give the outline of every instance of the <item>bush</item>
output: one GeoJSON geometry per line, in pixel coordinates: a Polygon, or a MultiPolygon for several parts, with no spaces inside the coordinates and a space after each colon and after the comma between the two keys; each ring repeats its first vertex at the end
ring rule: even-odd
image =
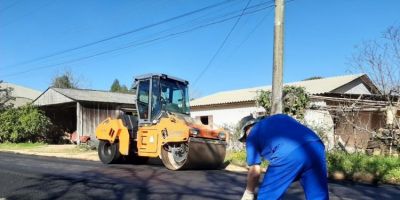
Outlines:
{"type": "Polygon", "coordinates": [[[329,174],[331,175],[336,172],[340,172],[344,173],[345,177],[352,180],[359,179],[360,174],[365,177],[372,177],[372,183],[400,183],[400,158],[389,156],[371,156],[359,153],[351,154],[347,154],[343,152],[331,152],[327,154],[328,168],[329,174]]]}
{"type": "Polygon", "coordinates": [[[0,142],[11,142],[15,143],[22,142],[41,142],[46,141],[48,134],[49,136],[50,130],[52,125],[49,119],[39,110],[31,105],[27,105],[19,108],[11,108],[4,111],[0,113],[0,122],[1,120],[0,129],[0,142]]]}
{"type": "MultiPolygon", "coordinates": [[[[283,113],[285,113],[299,119],[303,119],[305,111],[310,101],[309,94],[306,92],[304,87],[288,86],[284,86],[283,91],[283,98],[282,96],[283,104],[283,113]]],[[[257,95],[256,100],[257,105],[262,107],[266,110],[266,114],[269,115],[271,114],[272,104],[272,92],[268,91],[260,90],[257,95]]]]}

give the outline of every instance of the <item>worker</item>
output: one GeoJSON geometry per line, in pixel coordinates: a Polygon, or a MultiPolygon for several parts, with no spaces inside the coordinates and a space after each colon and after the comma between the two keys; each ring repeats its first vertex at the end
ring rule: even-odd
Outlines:
{"type": "Polygon", "coordinates": [[[314,132],[291,117],[283,114],[278,114],[260,119],[256,119],[251,116],[246,116],[240,121],[241,129],[241,136],[239,141],[245,142],[246,148],[246,160],[249,167],[246,189],[241,200],[250,200],[254,199],[255,190],[259,183],[259,179],[261,171],[259,166],[263,159],[268,161],[268,167],[263,180],[258,190],[257,199],[265,200],[274,199],[281,199],[292,182],[299,180],[303,188],[306,199],[318,200],[323,199],[329,199],[327,181],[327,173],[324,146],[321,140],[314,132]]]}

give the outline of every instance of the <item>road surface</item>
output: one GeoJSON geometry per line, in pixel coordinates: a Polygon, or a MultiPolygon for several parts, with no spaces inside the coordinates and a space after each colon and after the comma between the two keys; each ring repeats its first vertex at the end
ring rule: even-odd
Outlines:
{"type": "MultiPolygon", "coordinates": [[[[240,199],[245,186],[246,174],[220,170],[190,171],[169,171],[159,164],[143,165],[120,164],[116,165],[104,165],[99,162],[27,155],[0,152],[0,199],[138,199],[142,200],[153,199],[189,200],[202,199],[240,199]]],[[[331,199],[395,199],[400,197],[400,187],[388,185],[374,186],[358,184],[330,182],[329,187],[331,199]]],[[[287,193],[284,199],[305,199],[300,184],[295,182],[287,193]]]]}

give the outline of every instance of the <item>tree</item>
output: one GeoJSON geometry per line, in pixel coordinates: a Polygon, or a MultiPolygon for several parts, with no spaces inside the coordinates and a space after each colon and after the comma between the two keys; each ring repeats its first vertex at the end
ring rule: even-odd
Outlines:
{"type": "Polygon", "coordinates": [[[2,85],[3,81],[0,81],[0,111],[2,111],[13,106],[13,105],[10,101],[14,100],[15,98],[11,96],[12,88],[8,87],[2,87],[2,85]]]}
{"type": "Polygon", "coordinates": [[[115,79],[111,86],[110,91],[112,92],[116,92],[125,93],[129,92],[129,91],[126,85],[120,85],[119,80],[117,79],[115,79]]]}
{"type": "Polygon", "coordinates": [[[54,77],[51,84],[52,87],[61,88],[70,88],[74,89],[79,88],[79,84],[78,82],[72,73],[73,72],[67,71],[66,71],[61,75],[54,77]]]}
{"type": "MultiPolygon", "coordinates": [[[[283,90],[283,113],[285,113],[293,116],[297,118],[302,119],[304,116],[304,114],[310,100],[309,101],[309,96],[303,87],[289,86],[285,86],[283,90]]],[[[271,114],[272,99],[271,101],[272,96],[271,91],[267,91],[261,90],[258,93],[256,100],[257,104],[265,109],[267,116],[271,114]]]]}
{"type": "MultiPolygon", "coordinates": [[[[349,60],[349,64],[351,68],[366,74],[370,77],[373,83],[380,89],[381,97],[386,100],[386,107],[388,111],[392,112],[392,116],[396,114],[393,108],[400,105],[400,97],[399,99],[400,91],[400,26],[390,26],[383,32],[379,38],[365,41],[355,47],[355,52],[349,60]]],[[[400,140],[396,132],[399,132],[399,120],[394,116],[393,125],[385,128],[389,134],[383,138],[389,141],[389,154],[391,154],[393,144],[400,144],[400,140]]],[[[359,115],[355,115],[354,112],[344,112],[345,117],[349,116],[357,119],[359,115]]],[[[357,129],[363,128],[356,124],[351,125],[357,129]]],[[[375,131],[371,131],[373,136],[380,135],[375,131]]],[[[354,108],[355,104],[349,107],[354,108]]]]}
{"type": "Polygon", "coordinates": [[[356,51],[352,56],[349,63],[352,69],[368,74],[371,78],[375,85],[377,85],[383,94],[384,95],[400,95],[400,26],[391,26],[383,32],[380,38],[373,40],[366,41],[355,47],[356,51]]]}

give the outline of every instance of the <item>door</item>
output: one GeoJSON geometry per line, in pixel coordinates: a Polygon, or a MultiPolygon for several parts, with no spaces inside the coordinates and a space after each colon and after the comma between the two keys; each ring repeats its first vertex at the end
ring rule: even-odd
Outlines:
{"type": "Polygon", "coordinates": [[[138,131],[138,136],[137,141],[138,151],[140,156],[144,156],[157,157],[158,155],[158,151],[157,153],[158,147],[158,134],[156,129],[152,129],[147,127],[140,127],[138,131]]]}

